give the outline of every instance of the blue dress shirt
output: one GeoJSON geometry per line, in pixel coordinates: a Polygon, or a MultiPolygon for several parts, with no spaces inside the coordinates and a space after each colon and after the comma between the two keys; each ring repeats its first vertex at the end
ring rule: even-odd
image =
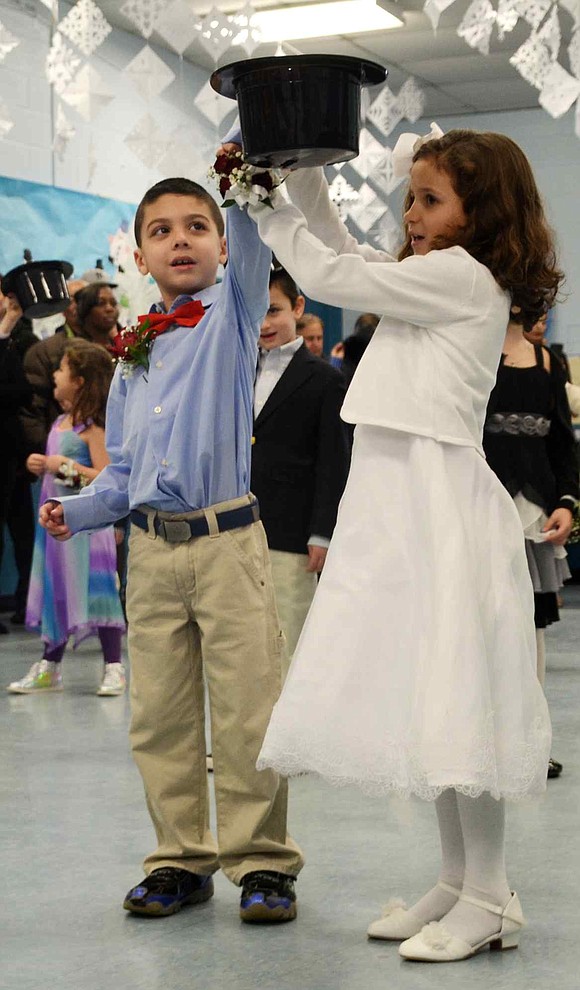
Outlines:
{"type": "Polygon", "coordinates": [[[260,327],[270,302],[268,289],[271,254],[258,237],[256,226],[244,210],[231,206],[227,220],[228,260],[223,281],[193,295],[176,298],[169,312],[189,299],[198,299],[206,308],[206,314],[195,328],[177,327],[156,338],[150,351],[148,372],[136,368],[128,379],[117,368],[112,383],[106,412],[106,444],[111,462],[85,490],[66,499],[65,522],[73,532],[106,526],[128,514],[130,509],[145,504],[170,513],[188,512],[248,494],[250,484],[253,390],[260,327]]]}

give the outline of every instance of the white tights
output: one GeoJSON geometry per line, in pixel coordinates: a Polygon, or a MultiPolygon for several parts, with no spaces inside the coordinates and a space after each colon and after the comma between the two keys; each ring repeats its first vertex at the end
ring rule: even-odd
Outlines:
{"type": "Polygon", "coordinates": [[[537,677],[542,687],[544,688],[546,667],[545,640],[545,632],[542,628],[536,630],[537,656],[537,677]]]}
{"type": "MultiPolygon", "coordinates": [[[[505,809],[503,800],[496,801],[487,792],[475,799],[448,789],[435,801],[441,841],[442,863],[439,879],[468,895],[504,908],[510,897],[510,891],[506,875],[504,848],[505,809]]],[[[498,916],[468,903],[459,901],[451,894],[439,887],[433,887],[412,909],[425,923],[445,917],[445,925],[451,933],[474,944],[500,928],[501,922],[498,916]]]]}

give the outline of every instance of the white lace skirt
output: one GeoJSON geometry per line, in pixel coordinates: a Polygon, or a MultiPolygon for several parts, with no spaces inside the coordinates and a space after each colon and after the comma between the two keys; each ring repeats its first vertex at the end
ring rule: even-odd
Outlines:
{"type": "Polygon", "coordinates": [[[473,449],[377,427],[357,426],[351,470],[322,578],[304,627],[282,695],[275,707],[257,767],[272,767],[287,776],[310,770],[337,784],[356,783],[370,793],[393,791],[432,800],[448,787],[476,797],[487,790],[496,798],[519,799],[545,790],[551,735],[548,708],[537,678],[533,595],[519,516],[512,501],[481,455],[473,449]]]}

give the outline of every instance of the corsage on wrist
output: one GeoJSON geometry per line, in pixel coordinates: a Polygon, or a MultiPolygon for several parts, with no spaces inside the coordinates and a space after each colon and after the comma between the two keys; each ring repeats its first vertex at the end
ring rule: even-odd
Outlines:
{"type": "Polygon", "coordinates": [[[230,151],[219,155],[214,164],[208,171],[208,177],[216,181],[220,192],[224,199],[223,206],[228,207],[236,203],[238,206],[264,204],[273,208],[271,193],[284,182],[288,173],[280,169],[264,169],[244,162],[242,153],[230,151]]]}
{"type": "Polygon", "coordinates": [[[73,460],[69,458],[61,464],[59,469],[55,476],[56,481],[61,485],[72,488],[80,488],[85,487],[88,482],[86,477],[76,468],[73,460]]]}

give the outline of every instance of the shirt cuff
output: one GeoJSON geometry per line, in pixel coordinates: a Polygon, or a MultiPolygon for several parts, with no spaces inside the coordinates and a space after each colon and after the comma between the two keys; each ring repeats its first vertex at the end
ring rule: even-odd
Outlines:
{"type": "Polygon", "coordinates": [[[328,549],[330,545],[330,540],[326,538],[314,534],[310,536],[307,542],[307,546],[315,546],[323,548],[328,549]]]}

